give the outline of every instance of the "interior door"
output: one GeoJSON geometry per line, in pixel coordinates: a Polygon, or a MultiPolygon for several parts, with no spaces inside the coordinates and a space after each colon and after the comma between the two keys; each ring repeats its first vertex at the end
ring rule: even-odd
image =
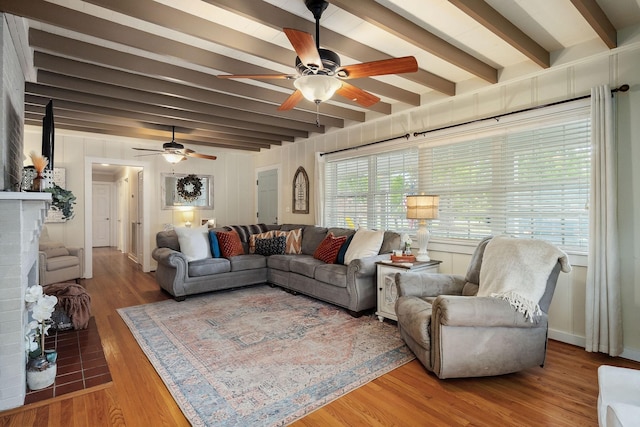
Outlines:
{"type": "Polygon", "coordinates": [[[276,169],[258,172],[258,210],[257,219],[259,223],[270,224],[278,224],[278,170],[276,169]]]}
{"type": "Polygon", "coordinates": [[[93,224],[93,247],[101,247],[110,246],[110,240],[111,230],[110,226],[111,200],[111,184],[95,182],[92,185],[92,202],[93,216],[92,220],[93,224]]]}

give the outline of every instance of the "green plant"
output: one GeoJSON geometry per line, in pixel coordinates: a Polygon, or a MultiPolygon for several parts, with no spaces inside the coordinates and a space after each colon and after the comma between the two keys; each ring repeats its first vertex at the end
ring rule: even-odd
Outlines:
{"type": "Polygon", "coordinates": [[[75,204],[76,197],[70,190],[66,190],[55,184],[54,186],[45,190],[46,192],[50,192],[52,195],[52,207],[62,213],[65,220],[72,219],[74,215],[73,209],[73,205],[75,204]]]}

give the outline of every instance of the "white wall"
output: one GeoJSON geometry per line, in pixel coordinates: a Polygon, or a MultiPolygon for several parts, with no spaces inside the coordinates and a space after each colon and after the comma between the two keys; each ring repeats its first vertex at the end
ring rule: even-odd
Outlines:
{"type": "MultiPolygon", "coordinates": [[[[529,76],[509,81],[507,76],[501,76],[501,83],[480,89],[471,89],[465,93],[464,85],[459,85],[459,95],[344,129],[336,129],[272,149],[257,156],[256,168],[280,162],[283,176],[282,200],[280,209],[284,214],[281,222],[315,223],[313,200],[309,215],[290,214],[291,181],[298,166],[304,166],[311,180],[315,179],[315,153],[351,147],[413,132],[437,128],[589,94],[591,87],[606,84],[616,87],[625,83],[631,86],[630,92],[617,94],[618,116],[619,210],[620,241],[625,357],[640,360],[640,237],[640,228],[634,219],[640,217],[640,170],[632,166],[640,163],[640,119],[640,28],[630,28],[619,32],[619,48],[596,54],[589,59],[571,62],[571,53],[554,56],[553,68],[529,76]]],[[[561,274],[550,311],[551,337],[578,345],[584,345],[585,329],[585,300],[586,256],[572,256],[571,260],[575,267],[571,274],[561,274]]],[[[430,243],[432,258],[444,260],[441,271],[449,273],[465,274],[472,247],[451,247],[430,243]]]]}

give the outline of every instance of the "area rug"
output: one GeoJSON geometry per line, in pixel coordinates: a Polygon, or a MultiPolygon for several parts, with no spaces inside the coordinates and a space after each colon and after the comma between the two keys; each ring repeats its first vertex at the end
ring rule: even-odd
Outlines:
{"type": "Polygon", "coordinates": [[[181,303],[171,300],[120,309],[118,311],[189,421],[195,426],[266,426],[287,424],[366,383],[414,359],[413,354],[404,344],[394,325],[380,322],[371,316],[353,318],[342,309],[301,295],[294,296],[279,289],[261,285],[254,287],[190,297],[181,303]]]}

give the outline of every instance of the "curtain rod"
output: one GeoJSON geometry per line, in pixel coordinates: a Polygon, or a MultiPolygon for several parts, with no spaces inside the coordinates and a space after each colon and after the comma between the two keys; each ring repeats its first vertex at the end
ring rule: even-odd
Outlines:
{"type": "MultiPolygon", "coordinates": [[[[413,133],[414,137],[425,135],[432,132],[454,128],[456,127],[484,121],[489,120],[497,120],[500,118],[516,114],[558,105],[578,100],[590,98],[591,94],[569,99],[545,104],[498,115],[474,120],[447,126],[413,133]]],[[[320,153],[321,156],[342,152],[354,150],[369,146],[404,138],[408,140],[411,135],[409,133],[402,135],[368,143],[353,147],[345,148],[327,152],[320,153]]],[[[619,87],[611,90],[612,94],[616,92],[627,92],[630,88],[629,84],[624,84],[619,87]]]]}

